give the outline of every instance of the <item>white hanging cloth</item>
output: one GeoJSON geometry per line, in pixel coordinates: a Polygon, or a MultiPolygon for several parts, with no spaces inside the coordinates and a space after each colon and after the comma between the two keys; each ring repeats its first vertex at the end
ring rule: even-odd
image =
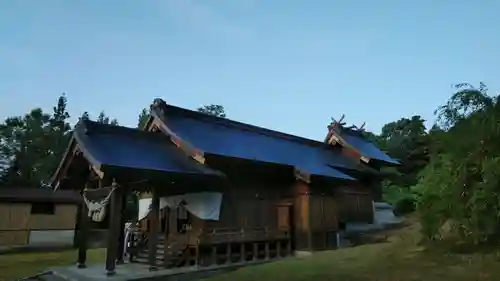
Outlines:
{"type": "Polygon", "coordinates": [[[88,210],[88,217],[90,217],[93,221],[98,222],[102,222],[106,216],[106,208],[108,204],[112,194],[114,192],[115,188],[115,187],[111,188],[109,194],[103,199],[96,201],[98,200],[89,200],[86,196],[84,191],[83,196],[84,201],[87,206],[88,210]]]}
{"type": "Polygon", "coordinates": [[[124,246],[123,250],[124,256],[128,257],[130,255],[127,250],[128,248],[132,246],[133,245],[129,245],[129,242],[130,238],[134,231],[134,227],[135,227],[132,223],[128,222],[126,224],[125,222],[125,227],[124,232],[125,230],[124,241],[123,246],[124,246]]]}
{"type": "MultiPolygon", "coordinates": [[[[183,201],[186,203],[185,208],[193,215],[203,220],[219,220],[220,211],[222,200],[222,193],[214,192],[201,192],[197,193],[192,193],[160,198],[160,211],[166,207],[175,208],[183,201]]],[[[139,199],[139,206],[138,219],[140,220],[146,217],[149,213],[152,200],[151,198],[139,199]]]]}

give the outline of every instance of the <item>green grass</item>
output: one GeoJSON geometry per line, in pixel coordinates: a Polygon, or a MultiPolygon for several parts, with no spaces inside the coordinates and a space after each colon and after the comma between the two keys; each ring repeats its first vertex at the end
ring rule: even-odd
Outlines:
{"type": "MultiPolygon", "coordinates": [[[[388,236],[388,242],[360,246],[352,248],[317,253],[310,257],[298,258],[293,258],[277,262],[243,268],[232,272],[218,275],[205,281],[249,281],[253,280],[264,281],[276,281],[280,280],[293,281],[326,281],[330,280],[341,281],[366,281],[370,280],[385,281],[424,281],[447,281],[500,280],[500,250],[492,249],[487,252],[468,254],[461,254],[450,252],[451,247],[442,245],[437,248],[430,249],[417,245],[420,240],[418,223],[414,223],[403,229],[390,231],[382,235],[388,236]]],[[[35,274],[52,267],[74,264],[76,257],[76,250],[56,253],[31,253],[4,255],[0,255],[0,281],[7,281],[35,274]]],[[[89,263],[104,261],[104,250],[90,250],[88,256],[89,263]]]]}
{"type": "Polygon", "coordinates": [[[389,242],[360,246],[351,248],[318,253],[310,257],[298,258],[256,266],[243,268],[232,272],[212,277],[205,281],[244,281],[249,280],[268,281],[276,281],[280,280],[293,281],[319,280],[324,281],[330,280],[341,281],[365,281],[369,280],[386,281],[395,281],[399,280],[412,281],[422,280],[429,281],[456,281],[489,280],[500,280],[500,268],[499,255],[494,253],[460,254],[452,253],[439,249],[426,249],[418,245],[420,238],[418,234],[418,224],[414,224],[404,229],[392,231],[385,234],[389,235],[389,242]]]}
{"type": "MultiPolygon", "coordinates": [[[[14,280],[39,273],[53,267],[75,264],[77,259],[77,250],[67,250],[69,251],[53,252],[46,252],[6,254],[0,255],[0,281],[7,281],[14,280]]],[[[87,260],[89,264],[104,261],[105,257],[104,249],[93,249],[88,251],[87,260]]]]}

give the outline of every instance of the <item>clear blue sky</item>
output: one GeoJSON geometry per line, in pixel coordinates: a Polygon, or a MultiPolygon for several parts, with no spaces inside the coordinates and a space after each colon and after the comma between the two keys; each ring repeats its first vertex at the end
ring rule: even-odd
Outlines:
{"type": "Polygon", "coordinates": [[[161,97],[169,103],[192,109],[204,104],[215,103],[225,105],[229,118],[315,139],[323,139],[331,116],[346,114],[347,123],[360,124],[366,120],[368,129],[378,132],[384,123],[418,113],[432,122],[435,107],[445,102],[452,92],[451,85],[458,82],[485,82],[494,94],[499,89],[500,45],[500,1],[487,0],[477,1],[426,0],[416,1],[380,0],[376,1],[212,0],[84,0],[77,1],[57,0],[0,0],[0,117],[23,114],[34,106],[49,110],[61,92],[67,93],[70,113],[75,118],[85,110],[95,116],[101,110],[118,119],[122,125],[135,126],[140,109],[149,105],[154,98],[161,97]]]}

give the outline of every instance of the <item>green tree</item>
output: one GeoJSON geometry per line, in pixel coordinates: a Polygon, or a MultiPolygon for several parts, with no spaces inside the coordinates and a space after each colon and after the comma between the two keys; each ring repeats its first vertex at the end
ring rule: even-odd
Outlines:
{"type": "MultiPolygon", "coordinates": [[[[110,118],[110,117],[106,115],[104,111],[101,111],[97,117],[95,121],[96,122],[104,124],[115,125],[113,126],[118,126],[119,124],[118,120],[114,118],[110,118]]],[[[80,119],[83,120],[92,120],[92,119],[88,112],[84,112],[81,116],[80,119]]]]}
{"type": "Polygon", "coordinates": [[[225,110],[223,106],[222,105],[210,104],[211,105],[206,105],[198,108],[197,111],[207,114],[212,115],[223,118],[227,117],[226,116],[225,110]]]}
{"type": "Polygon", "coordinates": [[[454,126],[457,122],[465,120],[470,114],[477,112],[487,107],[493,106],[494,101],[493,97],[488,96],[487,92],[488,90],[485,84],[481,82],[478,88],[469,83],[460,83],[453,86],[458,91],[452,95],[452,96],[445,105],[440,106],[435,112],[438,118],[437,124],[440,128],[449,129],[454,126]]]}
{"type": "Polygon", "coordinates": [[[42,110],[38,108],[22,117],[16,117],[7,119],[1,129],[1,133],[4,144],[2,149],[8,152],[4,157],[10,159],[9,167],[7,170],[6,183],[15,186],[37,186],[45,179],[43,174],[44,170],[43,161],[50,152],[49,145],[50,141],[50,128],[49,124],[50,118],[49,114],[44,114],[42,110]]]}
{"type": "Polygon", "coordinates": [[[150,114],[149,115],[149,110],[145,108],[143,108],[140,113],[138,119],[138,123],[137,127],[140,129],[144,128],[149,118],[150,114]]]}
{"type": "Polygon", "coordinates": [[[429,145],[430,139],[424,124],[425,121],[420,116],[416,115],[409,118],[402,118],[396,121],[388,123],[383,126],[381,134],[378,137],[382,145],[389,154],[400,161],[401,165],[397,168],[398,172],[402,175],[401,180],[398,185],[408,186],[416,184],[417,178],[417,174],[427,165],[429,156],[429,145]]]}
{"type": "Polygon", "coordinates": [[[440,238],[443,234],[441,227],[444,223],[450,223],[453,227],[453,233],[465,241],[479,243],[494,239],[500,232],[500,165],[500,145],[498,141],[500,137],[500,104],[497,97],[489,96],[483,83],[477,89],[469,84],[458,84],[456,92],[445,105],[439,107],[437,111],[440,129],[435,128],[433,139],[436,143],[432,152],[429,165],[423,170],[419,183],[415,189],[420,195],[418,203],[418,208],[421,218],[423,233],[430,239],[440,238]]]}
{"type": "Polygon", "coordinates": [[[45,171],[43,173],[49,176],[56,170],[64,154],[69,141],[71,137],[71,126],[69,122],[70,115],[67,110],[67,99],[64,93],[58,99],[56,106],[53,107],[53,112],[49,122],[50,126],[49,130],[50,134],[49,152],[44,162],[44,167],[45,171]]]}
{"type": "Polygon", "coordinates": [[[24,116],[12,117],[6,119],[0,126],[0,158],[2,159],[3,169],[1,173],[1,181],[3,185],[16,186],[39,186],[44,181],[48,179],[50,175],[57,167],[66,147],[69,137],[70,127],[68,121],[69,115],[66,109],[66,98],[64,94],[60,96],[56,105],[53,109],[52,115],[46,114],[39,108],[34,109],[24,116]]]}

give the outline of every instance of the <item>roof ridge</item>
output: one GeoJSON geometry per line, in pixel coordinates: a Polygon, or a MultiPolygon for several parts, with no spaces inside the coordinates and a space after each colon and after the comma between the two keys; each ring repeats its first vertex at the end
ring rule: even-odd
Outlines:
{"type": "Polygon", "coordinates": [[[351,128],[345,127],[341,127],[340,130],[341,133],[345,133],[350,135],[360,137],[369,142],[371,142],[371,141],[367,139],[365,135],[364,136],[365,131],[358,131],[351,128]]]}
{"type": "Polygon", "coordinates": [[[276,137],[309,145],[324,147],[328,147],[325,143],[315,140],[274,130],[238,121],[227,118],[224,118],[200,112],[195,111],[165,103],[164,105],[167,110],[174,110],[178,113],[185,114],[194,119],[208,119],[215,122],[219,125],[230,127],[235,127],[239,129],[243,129],[264,135],[272,137],[276,137]]]}
{"type": "Polygon", "coordinates": [[[144,139],[148,139],[146,138],[157,140],[164,141],[166,137],[162,134],[156,134],[152,132],[142,130],[138,128],[134,128],[118,125],[106,124],[95,121],[89,120],[85,120],[78,122],[77,127],[85,133],[88,134],[96,133],[107,134],[112,134],[114,133],[121,134],[127,137],[135,137],[144,139]]]}

